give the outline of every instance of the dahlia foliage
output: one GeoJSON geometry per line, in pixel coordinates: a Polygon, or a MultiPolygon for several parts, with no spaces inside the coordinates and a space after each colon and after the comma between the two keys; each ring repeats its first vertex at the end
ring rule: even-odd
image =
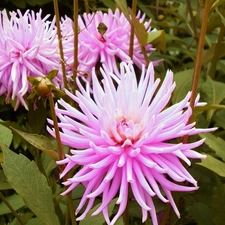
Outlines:
{"type": "MultiPolygon", "coordinates": [[[[146,221],[149,212],[154,225],[158,225],[153,196],[155,196],[165,203],[170,203],[179,218],[179,213],[172,196],[171,192],[175,191],[182,192],[188,192],[198,189],[196,180],[190,175],[182,161],[191,166],[190,158],[201,159],[206,157],[193,149],[203,144],[204,139],[191,143],[185,144],[181,142],[177,143],[174,139],[209,131],[213,129],[201,129],[195,128],[195,123],[187,124],[192,113],[189,102],[191,95],[190,91],[182,101],[167,108],[174,88],[173,75],[172,71],[167,71],[165,78],[160,87],[160,80],[154,78],[154,68],[151,62],[146,70],[143,65],[140,79],[138,83],[133,64],[122,62],[120,68],[120,77],[108,71],[108,67],[104,66],[101,72],[103,78],[100,82],[93,68],[92,75],[93,87],[87,82],[85,89],[77,78],[77,84],[79,88],[75,96],[66,90],[66,94],[78,104],[81,110],[74,108],[63,99],[59,100],[55,107],[61,130],[61,137],[63,144],[72,147],[71,154],[67,154],[65,158],[57,163],[66,167],[60,176],[62,178],[77,165],[82,168],[64,183],[69,188],[62,194],[65,195],[80,184],[85,186],[85,191],[76,212],[77,215],[85,205],[86,209],[77,219],[82,221],[93,206],[96,198],[102,195],[102,202],[100,206],[92,215],[96,215],[102,212],[107,223],[113,225],[124,212],[128,201],[128,191],[130,186],[134,198],[142,209],[142,220],[146,221]],[[109,219],[108,206],[114,197],[118,197],[116,204],[120,205],[118,211],[112,220],[109,219]]],[[[199,101],[199,95],[195,102],[195,106],[202,106],[206,104],[199,101]]],[[[49,133],[55,137],[55,131],[47,127],[49,133]]],[[[50,124],[54,123],[49,119],[50,124]]]]}
{"type": "MultiPolygon", "coordinates": [[[[78,39],[78,74],[82,74],[86,73],[90,75],[93,67],[96,67],[99,63],[104,64],[107,69],[119,75],[118,67],[117,64],[118,60],[125,62],[131,62],[131,59],[129,55],[131,26],[124,14],[119,11],[119,9],[116,9],[114,14],[110,8],[107,13],[99,11],[89,14],[85,13],[81,16],[78,17],[79,32],[78,39]]],[[[69,17],[65,17],[62,21],[61,25],[63,40],[64,51],[65,51],[66,62],[68,69],[73,68],[73,61],[74,55],[73,46],[74,42],[73,27],[73,22],[69,17]]],[[[133,61],[140,69],[146,62],[140,44],[135,34],[134,38],[133,53],[133,61]]],[[[150,28],[151,20],[145,22],[145,15],[138,12],[137,17],[141,23],[143,23],[147,32],[155,32],[150,28]]],[[[147,44],[144,48],[146,51],[148,59],[151,55],[151,52],[155,50],[151,44],[147,44]]],[[[158,64],[157,60],[154,64],[158,64]]]]}
{"type": "MultiPolygon", "coordinates": [[[[15,110],[21,104],[28,109],[25,99],[26,99],[27,93],[31,92],[31,88],[28,80],[28,76],[35,77],[40,76],[44,77],[52,70],[60,70],[60,61],[58,53],[58,43],[55,26],[55,20],[52,21],[48,20],[49,15],[42,19],[41,14],[42,14],[41,10],[37,13],[28,10],[23,14],[18,10],[15,12],[10,12],[9,18],[5,9],[0,12],[0,91],[0,95],[6,95],[6,103],[8,103],[12,100],[16,100],[15,110]]],[[[53,81],[58,88],[62,82],[61,72],[59,72],[57,76],[53,81]]]]}

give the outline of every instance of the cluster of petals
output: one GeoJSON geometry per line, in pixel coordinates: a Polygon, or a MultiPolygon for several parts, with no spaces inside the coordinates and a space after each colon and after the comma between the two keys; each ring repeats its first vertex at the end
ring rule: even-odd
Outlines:
{"type": "MultiPolygon", "coordinates": [[[[23,15],[20,10],[10,12],[8,17],[7,10],[0,11],[0,91],[0,95],[6,95],[6,103],[8,103],[12,100],[16,99],[15,109],[17,109],[20,103],[27,109],[27,105],[25,99],[26,94],[30,91],[31,88],[27,78],[29,76],[33,77],[40,76],[44,77],[52,70],[59,70],[58,41],[56,37],[55,22],[48,20],[49,15],[42,18],[42,11],[36,12],[27,10],[23,15]]],[[[62,78],[60,74],[52,81],[58,86],[62,78]]]]}
{"type": "MultiPolygon", "coordinates": [[[[86,73],[90,75],[93,67],[103,64],[111,71],[119,75],[117,61],[130,62],[131,60],[129,55],[131,26],[124,14],[117,9],[116,9],[114,13],[109,8],[107,14],[101,11],[97,11],[93,13],[86,13],[78,16],[79,35],[78,36],[78,71],[82,74],[86,73]],[[103,30],[101,32],[101,26],[103,26],[103,30]]],[[[68,68],[73,68],[74,56],[73,45],[74,47],[74,41],[73,22],[69,17],[65,17],[62,21],[61,26],[63,41],[63,45],[67,62],[68,68]]],[[[140,44],[135,34],[134,38],[133,51],[133,63],[140,68],[146,63],[140,44]]],[[[155,32],[150,28],[151,20],[145,22],[145,15],[142,16],[140,12],[136,15],[140,22],[144,24],[147,32],[155,32]]],[[[147,53],[147,57],[150,57],[151,53],[155,50],[151,44],[148,44],[144,47],[147,53]]],[[[158,64],[157,60],[154,64],[158,64]]]]}
{"type": "MultiPolygon", "coordinates": [[[[93,68],[92,79],[93,87],[88,82],[84,88],[77,78],[78,91],[74,95],[67,91],[66,92],[69,97],[79,104],[80,110],[73,107],[62,99],[59,100],[55,107],[61,131],[62,142],[72,148],[71,153],[66,155],[65,159],[58,161],[58,165],[65,165],[65,169],[61,174],[61,178],[76,166],[81,166],[80,170],[63,183],[69,188],[62,194],[64,195],[71,191],[80,184],[85,185],[85,191],[76,212],[78,214],[82,208],[86,208],[77,219],[82,221],[93,206],[96,198],[101,195],[102,203],[92,215],[96,215],[102,212],[107,224],[113,225],[123,213],[126,207],[128,198],[128,187],[132,190],[133,196],[142,209],[142,220],[145,221],[150,216],[154,225],[158,224],[153,197],[155,196],[165,203],[169,202],[177,215],[179,216],[179,212],[175,204],[171,192],[189,192],[197,189],[197,183],[187,170],[181,161],[190,166],[190,158],[201,159],[206,157],[193,149],[203,144],[204,139],[190,143],[178,143],[173,139],[180,138],[186,135],[194,135],[199,133],[212,131],[214,129],[200,129],[195,127],[195,123],[187,124],[192,113],[189,101],[191,92],[180,102],[168,107],[175,85],[172,72],[168,70],[164,80],[159,87],[160,79],[154,79],[154,68],[151,62],[146,70],[144,66],[138,83],[132,64],[121,63],[119,77],[109,72],[105,66],[101,71],[103,79],[99,81],[93,68]],[[109,218],[108,204],[117,196],[118,210],[111,222],[109,218]]],[[[199,101],[199,95],[195,102],[195,106],[201,106],[206,104],[199,101]]],[[[49,133],[55,137],[54,129],[48,128],[49,133]]],[[[49,125],[54,123],[49,119],[49,125]]]]}

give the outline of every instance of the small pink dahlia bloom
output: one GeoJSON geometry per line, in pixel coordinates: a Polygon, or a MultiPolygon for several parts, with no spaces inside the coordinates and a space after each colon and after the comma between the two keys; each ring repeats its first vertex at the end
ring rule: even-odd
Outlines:
{"type": "MultiPolygon", "coordinates": [[[[78,61],[79,63],[78,70],[82,74],[86,73],[91,74],[92,68],[97,66],[99,62],[103,64],[111,71],[119,75],[118,67],[116,63],[118,59],[124,62],[130,62],[131,58],[129,57],[130,35],[131,26],[123,13],[116,9],[114,14],[110,8],[106,14],[100,11],[89,14],[85,13],[81,16],[78,17],[79,32],[78,39],[78,61]]],[[[68,66],[73,67],[73,46],[74,42],[73,23],[71,19],[66,16],[62,21],[61,27],[62,29],[63,43],[68,66]]],[[[143,64],[146,64],[140,45],[136,36],[134,37],[133,54],[133,60],[134,64],[141,68],[143,64]]],[[[155,32],[150,28],[151,20],[144,22],[146,16],[139,12],[136,17],[143,23],[147,32],[155,32]]],[[[151,44],[147,44],[145,47],[148,57],[151,57],[151,52],[155,50],[151,44]]],[[[155,62],[156,65],[159,62],[155,62]]]]}
{"type": "MultiPolygon", "coordinates": [[[[128,186],[130,186],[135,199],[142,209],[142,218],[144,222],[150,213],[154,225],[158,224],[153,198],[155,196],[165,203],[169,202],[178,216],[179,212],[171,195],[172,191],[186,192],[198,189],[196,180],[189,173],[180,161],[184,161],[187,165],[191,164],[190,158],[203,159],[205,156],[193,150],[204,142],[204,139],[189,144],[170,142],[176,138],[181,138],[185,135],[194,135],[199,133],[212,131],[214,129],[201,129],[195,128],[195,123],[187,124],[192,113],[189,102],[191,95],[190,91],[182,101],[166,108],[175,87],[172,71],[168,71],[159,89],[160,79],[154,80],[154,72],[153,63],[149,64],[148,69],[143,68],[141,76],[138,83],[132,64],[121,63],[120,79],[105,69],[100,69],[103,76],[101,83],[97,78],[94,69],[92,75],[93,86],[91,93],[88,82],[85,89],[77,79],[79,89],[75,96],[67,91],[67,95],[80,105],[80,110],[74,108],[62,99],[56,105],[56,113],[60,121],[59,126],[62,130],[61,137],[63,143],[72,147],[71,155],[66,155],[65,159],[58,162],[59,165],[65,165],[65,169],[60,176],[61,178],[78,164],[82,168],[64,183],[69,188],[62,194],[64,195],[71,191],[80,183],[84,185],[86,189],[76,211],[77,214],[87,203],[85,211],[77,219],[82,221],[93,206],[97,196],[102,195],[102,204],[93,214],[103,213],[106,222],[111,225],[115,224],[116,220],[122,215],[126,207],[128,198],[128,186]],[[119,207],[115,217],[110,221],[108,211],[108,204],[118,195],[117,203],[119,207]]],[[[195,106],[201,106],[206,104],[199,101],[199,95],[195,102],[195,106]]],[[[50,134],[55,136],[54,131],[47,127],[50,134]]]]}
{"type": "MultiPolygon", "coordinates": [[[[23,97],[30,91],[30,85],[27,78],[29,76],[33,77],[40,76],[46,76],[51,70],[60,69],[59,65],[58,42],[56,37],[55,22],[47,20],[49,15],[41,19],[41,10],[37,13],[28,10],[22,15],[21,11],[17,10],[17,12],[10,12],[8,17],[6,10],[0,11],[0,88],[0,95],[6,95],[6,103],[9,103],[12,98],[12,100],[16,99],[15,111],[17,109],[20,103],[27,109],[27,105],[23,97]]],[[[54,84],[58,86],[62,79],[60,74],[53,80],[54,84]]]]}

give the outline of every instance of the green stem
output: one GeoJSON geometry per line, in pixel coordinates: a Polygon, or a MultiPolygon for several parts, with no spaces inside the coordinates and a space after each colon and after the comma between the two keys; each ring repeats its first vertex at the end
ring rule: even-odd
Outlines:
{"type": "MultiPolygon", "coordinates": [[[[203,15],[202,24],[201,28],[199,41],[198,46],[196,61],[194,71],[192,85],[192,92],[190,100],[190,106],[193,112],[194,105],[197,92],[198,82],[200,74],[201,68],[202,59],[202,55],[204,47],[206,31],[209,13],[211,5],[211,0],[206,0],[205,3],[204,13],[203,15]]],[[[188,139],[188,135],[183,138],[183,143],[187,143],[188,139]]],[[[189,121],[188,123],[192,122],[191,121],[191,117],[189,121]]]]}
{"type": "Polygon", "coordinates": [[[189,12],[191,20],[192,26],[193,31],[195,40],[198,41],[198,36],[196,24],[196,20],[194,18],[192,9],[190,0],[186,0],[187,4],[187,8],[189,12]]]}
{"type": "Polygon", "coordinates": [[[54,101],[53,96],[51,93],[48,97],[48,98],[50,105],[51,113],[54,125],[54,126],[56,137],[58,148],[59,158],[60,160],[64,159],[64,152],[63,152],[61,140],[60,135],[58,124],[58,123],[56,115],[54,105],[54,101]]]}
{"type": "Polygon", "coordinates": [[[125,225],[129,225],[129,198],[128,196],[126,208],[123,214],[123,224],[125,225]]]}
{"type": "Polygon", "coordinates": [[[17,213],[10,204],[1,192],[0,193],[0,198],[6,205],[17,219],[20,225],[25,225],[17,213]]]}
{"type": "MultiPolygon", "coordinates": [[[[54,126],[56,137],[59,153],[59,158],[60,160],[64,159],[64,152],[63,152],[61,140],[60,135],[58,124],[58,123],[55,111],[54,104],[54,100],[52,94],[48,97],[49,100],[51,112],[52,117],[54,124],[54,126]]],[[[70,217],[72,224],[73,225],[77,225],[74,210],[72,199],[72,197],[71,193],[68,193],[67,196],[67,200],[68,206],[70,217]]],[[[64,176],[63,180],[66,181],[67,181],[67,176],[64,176]]],[[[62,170],[63,168],[61,167],[60,169],[62,170]]]]}
{"type": "MultiPolygon", "coordinates": [[[[132,21],[130,22],[131,26],[130,41],[129,51],[129,55],[132,60],[133,58],[133,52],[134,36],[134,26],[132,22],[132,21]]],[[[136,15],[137,1],[138,0],[133,0],[132,3],[132,11],[134,15],[136,15]]]]}
{"type": "Polygon", "coordinates": [[[75,94],[76,84],[76,80],[78,64],[78,0],[74,0],[73,2],[74,20],[74,28],[73,26],[74,32],[74,60],[73,75],[74,83],[74,87],[73,89],[75,94]]]}
{"type": "Polygon", "coordinates": [[[162,219],[160,223],[160,225],[166,225],[168,218],[171,210],[171,206],[172,205],[168,204],[167,203],[166,208],[163,215],[162,219]]]}
{"type": "Polygon", "coordinates": [[[67,202],[70,216],[72,224],[73,225],[77,225],[76,219],[75,212],[72,200],[72,194],[70,191],[67,195],[67,202]]]}
{"type": "Polygon", "coordinates": [[[62,41],[62,38],[60,30],[60,20],[58,4],[58,0],[53,0],[54,8],[56,19],[56,23],[57,31],[59,46],[61,62],[63,77],[63,82],[64,88],[67,88],[66,69],[65,68],[64,60],[65,62],[64,57],[62,41]]]}
{"type": "Polygon", "coordinates": [[[210,63],[210,66],[208,71],[208,75],[213,79],[215,76],[217,64],[218,62],[221,49],[221,43],[223,40],[225,33],[225,27],[223,23],[221,23],[220,29],[220,33],[219,33],[217,41],[214,52],[213,57],[210,63]]]}

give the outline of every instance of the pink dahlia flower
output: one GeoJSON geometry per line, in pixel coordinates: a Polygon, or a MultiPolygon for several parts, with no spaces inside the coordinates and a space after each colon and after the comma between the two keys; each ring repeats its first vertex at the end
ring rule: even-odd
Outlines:
{"type": "MultiPolygon", "coordinates": [[[[0,88],[0,95],[6,95],[6,103],[9,103],[12,98],[12,100],[16,99],[15,111],[21,102],[27,109],[27,105],[23,97],[30,91],[30,85],[27,79],[28,76],[34,77],[39,76],[45,76],[52,70],[59,69],[58,43],[56,36],[55,23],[54,21],[47,21],[49,15],[41,19],[41,9],[38,13],[26,11],[23,15],[19,10],[16,12],[10,12],[10,17],[8,17],[6,10],[0,11],[0,88]]],[[[58,87],[61,80],[61,76],[59,73],[58,75],[53,81],[58,87]]]]}
{"type": "MultiPolygon", "coordinates": [[[[122,61],[126,62],[130,62],[131,58],[129,57],[130,35],[131,26],[123,13],[116,9],[114,14],[110,8],[106,14],[100,11],[90,14],[84,13],[83,16],[78,17],[79,32],[78,39],[78,60],[79,64],[78,69],[81,73],[91,73],[93,67],[97,66],[99,62],[103,64],[111,71],[119,75],[117,64],[117,58],[122,61]]],[[[67,63],[72,69],[73,65],[73,45],[74,41],[73,34],[73,23],[71,19],[66,17],[62,21],[62,26],[61,24],[65,55],[67,59],[67,63]]],[[[133,61],[140,69],[146,62],[142,53],[140,45],[136,36],[134,37],[133,54],[133,61]]],[[[147,32],[152,32],[150,25],[152,21],[144,22],[145,15],[141,16],[140,11],[137,16],[141,23],[143,23],[147,32]]],[[[145,47],[148,57],[150,57],[151,53],[154,49],[151,44],[147,44],[145,47]]]]}
{"type": "MultiPolygon", "coordinates": [[[[154,80],[154,70],[152,62],[147,69],[143,68],[142,74],[138,83],[132,64],[121,63],[121,74],[120,78],[102,69],[103,81],[99,82],[93,69],[92,75],[93,87],[91,94],[89,84],[84,89],[78,79],[77,83],[79,88],[75,96],[67,91],[67,95],[79,104],[81,110],[75,109],[62,99],[57,102],[61,106],[56,105],[56,113],[60,121],[59,126],[62,130],[61,134],[62,142],[72,147],[71,154],[67,156],[57,164],[66,166],[60,177],[62,177],[78,164],[82,168],[64,183],[69,188],[62,194],[64,195],[71,191],[80,183],[84,185],[86,189],[76,211],[77,214],[86,205],[86,209],[77,219],[82,221],[93,206],[96,196],[102,195],[102,204],[92,215],[102,212],[107,223],[113,225],[123,213],[126,207],[128,198],[128,186],[130,186],[135,199],[142,209],[142,218],[144,222],[150,213],[154,225],[158,225],[153,197],[156,196],[165,203],[169,202],[179,217],[179,212],[172,197],[171,192],[186,192],[198,189],[196,180],[189,173],[181,161],[184,161],[187,165],[191,164],[190,158],[203,159],[205,156],[193,150],[204,142],[204,139],[187,144],[171,142],[172,139],[181,138],[185,135],[194,135],[199,133],[212,131],[214,129],[201,129],[195,128],[195,123],[187,124],[192,112],[189,102],[191,92],[180,102],[166,108],[175,87],[172,71],[168,71],[159,89],[160,79],[154,80]],[[117,203],[119,207],[115,217],[110,221],[108,213],[108,204],[118,195],[117,203]]],[[[205,105],[199,101],[199,95],[195,102],[195,106],[205,105]]],[[[55,136],[54,131],[48,128],[51,135],[55,136]]]]}

